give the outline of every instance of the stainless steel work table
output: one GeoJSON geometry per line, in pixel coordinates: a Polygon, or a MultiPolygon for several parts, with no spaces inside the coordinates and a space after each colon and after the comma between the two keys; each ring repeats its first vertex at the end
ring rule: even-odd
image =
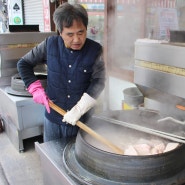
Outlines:
{"type": "Polygon", "coordinates": [[[59,185],[75,185],[79,184],[66,170],[64,166],[63,159],[63,155],[64,149],[68,141],[56,140],[52,141],[50,141],[45,143],[39,144],[37,141],[35,144],[36,150],[37,152],[40,156],[42,169],[43,171],[43,177],[44,185],[52,185],[50,184],[59,185]]]}
{"type": "Polygon", "coordinates": [[[28,97],[16,96],[8,94],[5,90],[5,88],[0,88],[0,114],[5,126],[5,131],[9,138],[16,148],[16,149],[20,151],[24,151],[23,141],[24,139],[34,137],[42,134],[42,130],[44,117],[44,106],[39,104],[37,104],[33,101],[32,97],[28,97]]]}

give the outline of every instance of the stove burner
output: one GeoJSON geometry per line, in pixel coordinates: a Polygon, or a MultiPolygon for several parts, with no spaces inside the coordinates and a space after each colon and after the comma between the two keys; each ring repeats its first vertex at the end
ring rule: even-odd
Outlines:
{"type": "MultiPolygon", "coordinates": [[[[15,75],[11,77],[11,86],[6,87],[5,90],[8,94],[19,96],[28,97],[32,97],[32,95],[27,91],[23,81],[19,75],[20,74],[15,74],[15,75]]],[[[40,75],[36,75],[37,77],[41,82],[44,88],[46,87],[47,81],[47,75],[43,75],[39,74],[40,75]]]]}

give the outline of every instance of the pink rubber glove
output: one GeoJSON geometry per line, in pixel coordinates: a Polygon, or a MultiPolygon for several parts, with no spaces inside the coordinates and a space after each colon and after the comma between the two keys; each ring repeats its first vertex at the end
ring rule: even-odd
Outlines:
{"type": "Polygon", "coordinates": [[[40,80],[38,80],[29,85],[28,89],[27,89],[29,93],[33,95],[33,98],[34,102],[41,104],[45,106],[48,113],[50,113],[49,100],[49,99],[45,92],[44,88],[43,88],[41,83],[40,80]]]}

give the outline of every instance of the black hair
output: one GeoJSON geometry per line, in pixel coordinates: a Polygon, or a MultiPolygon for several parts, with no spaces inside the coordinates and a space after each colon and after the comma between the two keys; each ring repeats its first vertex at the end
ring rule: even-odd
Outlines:
{"type": "Polygon", "coordinates": [[[63,27],[67,27],[68,28],[72,26],[74,20],[82,22],[86,28],[87,30],[88,20],[88,15],[86,10],[82,5],[78,4],[74,4],[74,5],[68,3],[64,3],[58,7],[55,11],[53,15],[53,20],[60,34],[63,30],[63,27]]]}

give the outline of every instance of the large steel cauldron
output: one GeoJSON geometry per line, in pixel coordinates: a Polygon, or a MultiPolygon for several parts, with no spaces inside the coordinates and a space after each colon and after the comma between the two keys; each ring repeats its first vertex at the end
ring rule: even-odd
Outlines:
{"type": "MultiPolygon", "coordinates": [[[[108,184],[114,185],[118,184],[149,185],[169,185],[173,184],[182,185],[185,181],[185,145],[182,144],[177,148],[168,152],[160,154],[144,156],[135,156],[119,155],[112,153],[112,151],[81,130],[76,139],[76,143],[69,143],[65,149],[63,158],[66,167],[69,172],[83,184],[97,184],[101,185],[108,184]]],[[[172,142],[165,139],[154,136],[118,125],[94,117],[88,122],[88,126],[95,130],[100,134],[121,148],[124,148],[125,143],[136,142],[139,138],[152,139],[158,139],[165,143],[172,142]]],[[[132,116],[131,121],[138,110],[132,111],[115,111],[107,113],[107,117],[114,117],[121,113],[123,119],[132,116]]],[[[153,113],[153,119],[150,114],[150,121],[155,121],[159,116],[153,113]]],[[[142,119],[138,116],[137,120],[142,119]]],[[[141,115],[140,113],[135,115],[141,115]]]]}

